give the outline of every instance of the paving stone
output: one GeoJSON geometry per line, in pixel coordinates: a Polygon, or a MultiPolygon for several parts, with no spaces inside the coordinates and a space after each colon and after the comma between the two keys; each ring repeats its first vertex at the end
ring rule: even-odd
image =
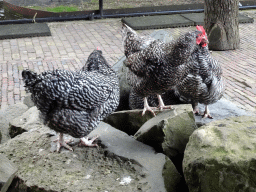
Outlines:
{"type": "MultiPolygon", "coordinates": [[[[85,21],[76,21],[57,23],[48,23],[52,36],[44,37],[28,37],[16,39],[8,39],[0,40],[0,71],[0,85],[1,89],[0,96],[0,106],[2,107],[11,102],[16,102],[23,99],[26,94],[25,93],[21,76],[21,71],[28,68],[35,71],[41,72],[46,70],[59,69],[70,69],[75,70],[80,68],[92,50],[99,46],[103,51],[104,55],[110,64],[114,64],[123,54],[123,50],[121,30],[121,19],[107,19],[103,20],[85,21]],[[13,83],[17,84],[14,87],[13,83]]],[[[255,37],[256,22],[245,24],[239,24],[241,47],[239,50],[232,51],[212,52],[212,54],[222,65],[224,77],[227,85],[225,98],[229,98],[237,104],[246,106],[255,109],[256,105],[256,60],[255,53],[256,35],[255,37]]],[[[175,38],[184,33],[195,29],[195,27],[185,27],[183,28],[166,28],[167,31],[175,38]]],[[[239,12],[243,15],[249,15],[255,19],[256,15],[256,10],[239,12]]],[[[137,31],[143,35],[151,34],[154,30],[137,31]]]]}

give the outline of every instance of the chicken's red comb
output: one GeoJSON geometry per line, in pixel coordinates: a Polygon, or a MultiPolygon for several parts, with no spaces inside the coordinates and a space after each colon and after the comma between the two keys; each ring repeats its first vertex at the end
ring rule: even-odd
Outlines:
{"type": "Polygon", "coordinates": [[[101,50],[100,47],[97,47],[97,50],[101,50]]]}
{"type": "Polygon", "coordinates": [[[199,26],[197,25],[196,27],[198,31],[201,31],[204,35],[205,33],[205,28],[204,30],[203,26],[199,26]]]}

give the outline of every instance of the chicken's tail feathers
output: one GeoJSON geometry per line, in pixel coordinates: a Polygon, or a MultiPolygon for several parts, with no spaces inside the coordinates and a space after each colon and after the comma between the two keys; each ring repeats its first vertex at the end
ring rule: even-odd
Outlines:
{"type": "Polygon", "coordinates": [[[32,86],[38,77],[37,73],[31,71],[27,69],[25,70],[23,70],[22,73],[22,77],[25,84],[26,89],[27,88],[32,86]]]}
{"type": "Polygon", "coordinates": [[[35,79],[37,77],[37,73],[31,71],[27,69],[22,71],[22,76],[23,80],[35,79]]]}
{"type": "Polygon", "coordinates": [[[130,32],[131,33],[135,35],[137,35],[137,33],[130,27],[126,24],[124,23],[122,23],[122,39],[123,45],[126,39],[130,32]]]}

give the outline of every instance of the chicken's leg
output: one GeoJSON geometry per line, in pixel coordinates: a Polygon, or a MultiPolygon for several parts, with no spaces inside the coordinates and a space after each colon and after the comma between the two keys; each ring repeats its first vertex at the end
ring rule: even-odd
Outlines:
{"type": "Polygon", "coordinates": [[[161,112],[163,109],[171,109],[173,108],[169,105],[170,106],[165,106],[163,101],[161,95],[157,94],[157,97],[159,102],[159,106],[158,107],[161,112]]]}
{"type": "Polygon", "coordinates": [[[193,111],[194,114],[197,115],[201,115],[200,112],[198,105],[198,103],[192,103],[193,111]]]}
{"type": "Polygon", "coordinates": [[[72,146],[71,148],[68,144],[67,146],[67,143],[72,141],[72,139],[68,140],[69,141],[64,141],[63,134],[64,133],[60,133],[59,136],[60,137],[56,140],[55,140],[57,143],[57,147],[56,151],[59,152],[61,147],[62,146],[70,150],[71,151],[73,151],[72,146]]]}
{"type": "Polygon", "coordinates": [[[210,114],[210,113],[209,109],[207,105],[205,105],[205,111],[203,117],[204,118],[209,117],[207,118],[213,119],[213,118],[210,114]]]}
{"type": "Polygon", "coordinates": [[[156,116],[154,112],[150,106],[148,105],[147,98],[145,97],[143,98],[144,102],[144,108],[142,113],[142,117],[144,115],[146,111],[150,111],[154,116],[156,116]]]}

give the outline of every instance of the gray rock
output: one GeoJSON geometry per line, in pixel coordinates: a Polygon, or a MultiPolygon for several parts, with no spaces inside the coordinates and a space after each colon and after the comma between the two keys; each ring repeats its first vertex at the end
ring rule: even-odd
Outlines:
{"type": "Polygon", "coordinates": [[[27,110],[25,113],[18,117],[10,121],[9,134],[11,138],[12,138],[26,131],[28,131],[42,125],[42,124],[40,121],[39,114],[39,110],[34,106],[27,110]]]}
{"type": "Polygon", "coordinates": [[[126,72],[128,69],[124,66],[123,65],[123,61],[127,58],[124,56],[122,57],[121,57],[119,61],[113,66],[113,68],[117,73],[118,78],[119,78],[120,96],[120,100],[119,105],[116,110],[116,111],[127,110],[129,109],[129,94],[131,90],[131,86],[128,83],[126,79],[126,72]]]}
{"type": "Polygon", "coordinates": [[[197,128],[192,110],[190,105],[182,105],[186,111],[181,110],[175,109],[163,112],[155,117],[146,122],[137,132],[134,136],[135,139],[153,147],[157,152],[162,152],[170,158],[174,163],[179,171],[182,172],[182,161],[185,148],[190,136],[197,128]]]}
{"type": "Polygon", "coordinates": [[[0,110],[0,131],[2,134],[2,139],[1,143],[3,143],[10,139],[9,132],[9,122],[13,119],[23,114],[28,109],[27,105],[26,105],[22,103],[18,103],[13,105],[8,106],[5,108],[0,110]]]}
{"type": "MultiPolygon", "coordinates": [[[[128,134],[129,135],[133,135],[139,130],[142,125],[150,119],[154,117],[151,112],[146,111],[145,115],[143,117],[142,114],[143,109],[135,109],[137,110],[118,111],[113,113],[105,119],[103,121],[118,129],[128,134]]],[[[181,113],[187,111],[192,111],[192,109],[191,105],[173,105],[173,106],[178,113],[181,113]]],[[[153,111],[158,115],[162,113],[162,111],[156,110],[153,111]]],[[[168,109],[164,109],[163,111],[169,111],[168,109]]]]}
{"type": "Polygon", "coordinates": [[[6,192],[12,181],[14,177],[16,172],[17,172],[17,169],[15,165],[9,161],[9,160],[4,154],[0,154],[0,191],[2,192],[6,192]]]}
{"type": "MultiPolygon", "coordinates": [[[[138,109],[139,110],[132,110],[122,111],[118,111],[113,113],[105,119],[103,121],[118,129],[128,134],[129,135],[134,135],[145,122],[154,117],[153,114],[147,111],[143,117],[142,115],[142,110],[138,109]]],[[[158,114],[158,113],[156,110],[155,112],[158,114]]]]}
{"type": "MultiPolygon", "coordinates": [[[[229,117],[240,116],[252,116],[256,114],[253,112],[242,108],[236,105],[230,101],[224,98],[221,99],[215,103],[208,106],[211,114],[213,117],[213,119],[206,118],[202,118],[202,116],[195,116],[196,124],[197,122],[198,127],[202,126],[214,121],[224,119],[229,117]]],[[[199,108],[202,114],[204,111],[204,105],[200,104],[199,103],[199,108]]]]}
{"type": "Polygon", "coordinates": [[[25,95],[25,97],[23,101],[24,104],[28,106],[28,108],[30,108],[34,106],[35,106],[33,101],[31,99],[31,95],[29,92],[26,97],[25,95]]]}
{"type": "Polygon", "coordinates": [[[256,117],[242,116],[240,117],[234,117],[213,122],[198,129],[191,135],[185,151],[183,165],[183,169],[186,181],[189,187],[189,192],[216,192],[239,191],[243,192],[248,191],[256,191],[256,160],[255,156],[256,152],[256,117]]]}
{"type": "Polygon", "coordinates": [[[100,139],[98,143],[100,147],[81,147],[73,143],[74,153],[62,148],[60,153],[52,153],[52,144],[55,139],[48,128],[36,124],[37,128],[21,134],[8,141],[0,146],[0,152],[6,155],[13,163],[17,163],[18,169],[15,180],[11,185],[9,191],[28,191],[32,190],[57,191],[122,191],[126,192],[135,191],[178,191],[184,186],[180,183],[181,177],[172,163],[165,155],[156,152],[150,147],[141,143],[124,133],[115,129],[109,125],[101,122],[97,129],[92,132],[89,136],[100,135],[100,139]]]}
{"type": "Polygon", "coordinates": [[[145,145],[142,143],[137,141],[131,137],[124,133],[106,124],[101,123],[89,136],[101,135],[102,144],[106,145],[107,149],[111,152],[119,156],[121,156],[137,162],[149,172],[146,178],[151,188],[149,191],[157,191],[155,192],[162,191],[181,191],[184,187],[182,182],[181,184],[181,177],[170,159],[164,155],[160,153],[156,153],[150,146],[145,145]],[[166,189],[163,189],[165,185],[166,189]]]}

